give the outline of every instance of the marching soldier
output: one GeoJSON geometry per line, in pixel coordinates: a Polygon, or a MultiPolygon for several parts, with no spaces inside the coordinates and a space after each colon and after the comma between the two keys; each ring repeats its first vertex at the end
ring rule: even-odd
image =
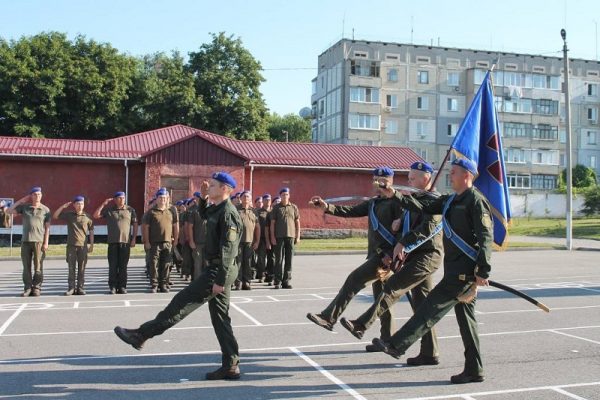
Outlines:
{"type": "Polygon", "coordinates": [[[300,241],[300,219],[298,207],[294,204],[290,202],[290,192],[289,188],[285,187],[280,190],[280,202],[274,206],[271,212],[270,231],[271,244],[275,253],[274,276],[274,288],[293,289],[290,283],[292,270],[292,263],[294,248],[300,241]]]}
{"type": "Polygon", "coordinates": [[[128,276],[127,271],[131,248],[135,247],[138,228],[138,222],[136,213],[134,209],[125,203],[125,192],[117,191],[112,198],[107,198],[95,211],[92,217],[96,219],[105,218],[107,225],[107,236],[108,250],[107,255],[109,267],[109,277],[108,281],[109,289],[111,294],[127,294],[127,280],[128,276]],[[113,205],[106,207],[112,201],[113,205]]]}
{"type": "Polygon", "coordinates": [[[167,189],[161,188],[156,194],[156,205],[144,214],[142,225],[144,244],[144,248],[149,251],[151,290],[152,293],[156,293],[158,289],[162,293],[169,292],[168,281],[169,276],[168,271],[172,258],[172,250],[173,244],[178,242],[179,231],[178,216],[175,208],[169,205],[169,195],[167,189]]]}
{"type": "Polygon", "coordinates": [[[53,218],[63,220],[67,223],[68,234],[67,238],[66,257],[68,268],[68,289],[65,293],[66,297],[74,294],[81,295],[85,295],[84,285],[85,279],[85,269],[88,258],[88,253],[93,252],[94,238],[94,229],[93,222],[90,216],[84,212],[84,204],[85,200],[83,196],[76,196],[72,202],[67,202],[57,209],[53,215],[53,218]],[[73,203],[74,211],[65,211],[63,210],[73,203]],[[89,234],[89,248],[87,238],[89,234]]]}
{"type": "Polygon", "coordinates": [[[43,279],[43,263],[48,246],[51,214],[50,209],[41,203],[42,195],[42,191],[41,187],[33,187],[28,195],[15,202],[7,211],[12,214],[21,214],[23,229],[21,244],[21,257],[23,265],[23,274],[24,290],[21,296],[40,296],[43,279]]]}
{"type": "Polygon", "coordinates": [[[433,289],[412,317],[391,338],[388,343],[377,338],[372,341],[380,350],[397,359],[415,342],[431,329],[445,314],[454,309],[465,349],[465,362],[463,371],[451,377],[451,383],[458,384],[473,382],[482,382],[484,378],[475,311],[475,298],[477,286],[488,286],[493,234],[493,225],[490,206],[487,200],[473,185],[474,178],[477,174],[477,165],[468,159],[457,159],[452,162],[450,175],[453,194],[442,196],[436,199],[417,199],[413,196],[402,195],[391,188],[384,189],[385,196],[390,197],[400,205],[411,210],[442,215],[444,231],[444,277],[433,289]]]}
{"type": "Polygon", "coordinates": [[[251,290],[252,268],[252,259],[255,251],[258,247],[260,239],[260,227],[257,221],[257,217],[255,211],[251,206],[251,192],[245,191],[240,194],[240,200],[241,204],[238,208],[238,212],[242,221],[243,227],[240,243],[238,259],[239,271],[239,276],[234,285],[236,290],[239,290],[241,284],[241,290],[251,290]]]}
{"type": "Polygon", "coordinates": [[[202,274],[185,288],[176,294],[166,308],[157,315],[155,319],[142,324],[138,329],[125,329],[118,326],[113,329],[120,339],[138,349],[142,348],[146,340],[162,333],[183,319],[207,301],[212,323],[221,348],[222,356],[222,367],[206,375],[207,380],[228,379],[240,379],[238,344],[234,336],[229,315],[230,289],[238,274],[236,260],[241,232],[243,228],[239,214],[229,199],[231,192],[236,185],[235,180],[227,173],[219,172],[212,175],[211,181],[202,183],[202,193],[208,192],[208,199],[200,198],[199,211],[207,221],[207,231],[205,252],[207,265],[202,274]],[[207,208],[207,200],[213,203],[207,208]]]}
{"type": "MultiPolygon", "coordinates": [[[[393,259],[398,258],[402,260],[401,268],[394,272],[390,277],[383,281],[375,280],[373,284],[373,295],[376,300],[371,307],[355,320],[340,319],[341,324],[360,340],[364,333],[375,321],[378,316],[381,320],[381,339],[387,342],[396,330],[392,313],[392,305],[410,290],[412,300],[411,305],[414,311],[421,305],[433,287],[431,275],[437,270],[442,260],[442,251],[441,217],[418,212],[405,211],[399,221],[401,227],[396,235],[397,243],[394,249],[393,259]]],[[[418,198],[437,198],[439,194],[428,191],[431,185],[433,168],[429,164],[422,162],[414,162],[411,167],[408,177],[409,185],[421,191],[414,195],[418,198]]],[[[435,365],[439,364],[437,341],[435,333],[433,329],[421,339],[421,348],[419,356],[407,359],[407,365],[435,365]]],[[[373,344],[368,344],[366,350],[371,351],[379,351],[373,344]]]]}
{"type": "MultiPolygon", "coordinates": [[[[316,196],[311,199],[314,205],[324,208],[327,214],[343,217],[369,217],[368,242],[367,260],[353,271],[349,275],[335,298],[324,310],[317,314],[307,313],[307,319],[326,329],[331,330],[353,297],[364,288],[368,282],[373,281],[379,277],[383,261],[389,266],[392,261],[391,257],[395,244],[395,239],[391,232],[393,221],[402,217],[402,209],[394,200],[384,197],[379,183],[383,182],[387,185],[393,185],[393,170],[387,167],[380,167],[373,171],[374,186],[377,196],[355,206],[337,206],[324,203],[320,197],[316,196]]],[[[374,291],[381,291],[380,283],[373,286],[374,291]]],[[[388,313],[384,318],[390,318],[388,313]]]]}

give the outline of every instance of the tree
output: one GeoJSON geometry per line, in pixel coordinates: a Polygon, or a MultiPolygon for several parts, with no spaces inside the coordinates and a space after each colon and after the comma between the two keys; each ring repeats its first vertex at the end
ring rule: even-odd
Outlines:
{"type": "Polygon", "coordinates": [[[193,52],[189,54],[188,68],[194,76],[197,95],[201,98],[204,105],[204,112],[196,117],[195,126],[217,133],[241,139],[266,139],[267,109],[259,88],[264,79],[260,72],[261,65],[242,44],[241,39],[227,36],[222,32],[217,35],[212,33],[212,42],[201,46],[198,52],[193,52]]]}
{"type": "Polygon", "coordinates": [[[596,185],[585,190],[584,193],[584,206],[581,212],[588,216],[595,214],[600,213],[600,186],[596,185]]]}
{"type": "Polygon", "coordinates": [[[288,114],[281,116],[276,113],[272,113],[269,117],[268,127],[267,130],[269,134],[270,140],[276,141],[305,142],[311,142],[311,124],[310,120],[304,119],[297,115],[293,114],[288,114]]]}
{"type": "Polygon", "coordinates": [[[192,125],[202,112],[203,107],[201,98],[196,94],[193,75],[186,69],[183,58],[179,53],[173,52],[171,57],[161,53],[144,56],[140,62],[138,81],[139,92],[135,98],[136,102],[132,110],[137,114],[138,124],[138,129],[151,129],[176,124],[192,125]]]}
{"type": "MultiPolygon", "coordinates": [[[[596,174],[594,169],[586,167],[578,163],[572,170],[572,184],[574,188],[585,188],[596,185],[596,174]]],[[[559,185],[563,188],[566,184],[566,169],[564,169],[561,174],[561,181],[559,185]]]]}
{"type": "Polygon", "coordinates": [[[123,131],[122,106],[129,95],[136,69],[136,59],[130,56],[122,55],[108,44],[100,44],[79,35],[72,43],[63,33],[49,32],[9,42],[0,39],[0,128],[2,132],[22,136],[42,136],[58,138],[99,138],[123,131]]]}

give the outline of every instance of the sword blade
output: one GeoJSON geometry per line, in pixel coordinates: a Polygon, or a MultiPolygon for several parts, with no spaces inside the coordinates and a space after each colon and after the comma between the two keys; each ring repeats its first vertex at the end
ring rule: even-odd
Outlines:
{"type": "Polygon", "coordinates": [[[508,292],[520,297],[526,300],[535,305],[546,312],[550,312],[550,309],[546,305],[542,303],[522,292],[518,290],[508,286],[492,280],[488,280],[489,285],[508,292]]]}
{"type": "Polygon", "coordinates": [[[328,203],[342,202],[349,201],[365,201],[370,199],[370,197],[360,196],[342,196],[340,197],[335,197],[324,199],[323,200],[328,203]]]}

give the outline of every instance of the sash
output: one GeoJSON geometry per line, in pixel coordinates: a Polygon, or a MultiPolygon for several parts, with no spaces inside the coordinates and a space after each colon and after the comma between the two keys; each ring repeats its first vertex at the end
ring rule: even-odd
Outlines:
{"type": "Polygon", "coordinates": [[[459,235],[454,232],[450,226],[447,220],[445,215],[450,205],[455,197],[455,194],[452,194],[445,203],[442,214],[442,223],[445,237],[447,238],[467,256],[474,261],[476,261],[478,253],[476,249],[463,240],[459,235]]]}
{"type": "Polygon", "coordinates": [[[375,214],[374,210],[375,204],[375,200],[370,202],[369,211],[369,218],[372,228],[382,236],[391,246],[395,246],[397,242],[395,238],[384,226],[380,224],[375,214]]]}

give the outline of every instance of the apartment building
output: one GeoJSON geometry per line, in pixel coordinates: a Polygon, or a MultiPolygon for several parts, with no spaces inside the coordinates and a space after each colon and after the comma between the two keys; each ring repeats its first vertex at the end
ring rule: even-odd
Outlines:
{"type": "MultiPolygon", "coordinates": [[[[318,76],[312,80],[313,142],[353,144],[380,146],[408,146],[436,167],[441,163],[487,70],[495,65],[493,79],[495,96],[503,142],[507,176],[511,189],[519,191],[551,190],[557,188],[559,176],[565,165],[565,105],[562,90],[563,59],[556,56],[543,56],[491,51],[342,39],[318,56],[318,76]]],[[[600,131],[598,123],[600,100],[600,62],[573,58],[570,62],[571,119],[573,151],[573,164],[579,163],[593,168],[599,173],[600,131]]],[[[449,187],[447,172],[437,185],[442,191],[449,187]]]]}

